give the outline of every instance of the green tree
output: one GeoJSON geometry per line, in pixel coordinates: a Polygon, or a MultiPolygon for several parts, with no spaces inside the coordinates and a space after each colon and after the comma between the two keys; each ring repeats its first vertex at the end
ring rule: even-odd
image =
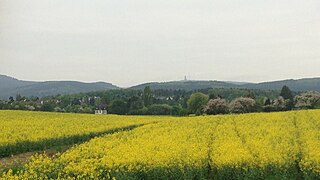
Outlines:
{"type": "Polygon", "coordinates": [[[16,101],[21,101],[22,100],[22,96],[19,94],[17,94],[16,97],[16,101]]]}
{"type": "Polygon", "coordinates": [[[210,89],[208,93],[209,95],[209,99],[215,99],[218,97],[215,95],[215,91],[212,89],[210,89]]]}
{"type": "Polygon", "coordinates": [[[155,105],[151,105],[148,109],[147,114],[152,115],[170,115],[172,112],[172,107],[170,105],[164,104],[153,104],[155,105]]]}
{"type": "Polygon", "coordinates": [[[289,99],[293,99],[293,95],[291,90],[290,90],[288,86],[285,85],[284,87],[283,85],[280,95],[281,96],[286,100],[289,99]]]}
{"type": "Polygon", "coordinates": [[[151,105],[152,103],[152,92],[150,87],[148,86],[147,85],[144,89],[143,93],[143,97],[144,105],[147,107],[151,105]]]}
{"type": "Polygon", "coordinates": [[[286,100],[287,101],[286,106],[286,108],[284,109],[289,110],[293,109],[294,105],[294,97],[291,90],[290,90],[288,86],[283,86],[281,91],[280,96],[284,98],[284,100],[286,100]]]}
{"type": "Polygon", "coordinates": [[[14,102],[14,99],[11,95],[9,98],[9,102],[14,102]]]}
{"type": "Polygon", "coordinates": [[[270,98],[266,98],[264,104],[264,106],[267,106],[272,104],[272,102],[270,98]]]}
{"type": "Polygon", "coordinates": [[[197,92],[192,94],[187,102],[188,108],[190,113],[196,114],[199,115],[203,113],[203,108],[207,103],[209,99],[208,95],[202,94],[204,93],[197,92]]]}
{"type": "Polygon", "coordinates": [[[144,106],[144,102],[141,98],[141,97],[135,95],[133,96],[132,97],[128,99],[128,106],[130,110],[135,110],[142,109],[144,106]]]}
{"type": "Polygon", "coordinates": [[[182,116],[187,114],[186,112],[185,114],[185,109],[183,109],[181,105],[176,105],[172,107],[172,110],[171,115],[178,116],[182,116]]]}
{"type": "Polygon", "coordinates": [[[40,110],[43,111],[53,112],[55,107],[55,104],[51,102],[46,102],[41,106],[40,110]]]}
{"type": "Polygon", "coordinates": [[[113,101],[110,107],[110,111],[112,114],[116,114],[123,115],[128,113],[127,103],[125,101],[121,100],[116,100],[114,101],[113,101]]]}
{"type": "Polygon", "coordinates": [[[252,91],[250,89],[244,97],[247,97],[252,99],[256,99],[255,93],[252,91]]]}

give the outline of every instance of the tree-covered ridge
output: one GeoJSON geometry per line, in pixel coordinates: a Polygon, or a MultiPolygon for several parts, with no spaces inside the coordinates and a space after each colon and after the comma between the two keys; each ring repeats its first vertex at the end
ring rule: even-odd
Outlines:
{"type": "Polygon", "coordinates": [[[62,94],[73,94],[82,92],[86,92],[102,90],[111,89],[117,89],[118,87],[113,85],[109,83],[101,82],[90,83],[86,83],[74,81],[48,81],[44,82],[26,81],[19,80],[11,77],[0,75],[0,99],[7,99],[11,96],[15,96],[18,94],[25,96],[36,96],[40,97],[47,96],[62,94]]]}
{"type": "Polygon", "coordinates": [[[183,90],[190,91],[200,89],[219,88],[230,88],[237,87],[237,85],[220,81],[173,81],[169,82],[155,82],[138,85],[132,87],[130,88],[137,89],[143,89],[148,86],[152,88],[153,89],[159,89],[178,90],[183,90]]]}
{"type": "MultiPolygon", "coordinates": [[[[229,89],[233,88],[240,89],[275,90],[280,91],[281,88],[286,85],[293,91],[320,91],[320,78],[310,78],[308,79],[290,80],[276,81],[272,82],[254,83],[235,82],[213,81],[194,81],[186,80],[182,81],[156,82],[146,83],[130,87],[129,89],[143,90],[145,87],[149,87],[153,90],[174,90],[193,91],[201,89],[229,89]]],[[[86,83],[74,81],[48,81],[44,82],[24,81],[7,76],[0,75],[0,99],[5,100],[11,96],[15,96],[18,94],[29,97],[34,96],[42,97],[47,96],[54,96],[60,94],[74,94],[93,91],[99,91],[111,89],[118,89],[118,87],[109,83],[102,82],[90,83],[86,83]]],[[[229,93],[230,98],[234,98],[235,94],[229,93]]]]}
{"type": "Polygon", "coordinates": [[[160,82],[162,83],[157,82],[147,83],[131,87],[137,89],[142,89],[149,85],[153,89],[167,89],[176,90],[180,89],[189,91],[198,89],[219,88],[231,88],[250,89],[273,90],[280,90],[284,85],[288,86],[291,90],[296,91],[320,91],[320,78],[304,78],[306,79],[290,80],[285,80],[268,82],[256,83],[240,83],[234,82],[212,81],[182,81],[160,82]]]}

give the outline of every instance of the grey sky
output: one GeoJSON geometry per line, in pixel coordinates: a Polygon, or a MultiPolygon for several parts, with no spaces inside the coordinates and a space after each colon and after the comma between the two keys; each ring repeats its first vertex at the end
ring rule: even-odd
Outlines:
{"type": "Polygon", "coordinates": [[[314,0],[137,0],[0,0],[0,74],[4,74],[27,80],[77,80],[90,82],[95,81],[106,81],[122,86],[128,86],[144,82],[177,80],[182,79],[184,75],[190,74],[192,79],[209,79],[259,82],[260,81],[320,76],[320,0],[314,0]]]}

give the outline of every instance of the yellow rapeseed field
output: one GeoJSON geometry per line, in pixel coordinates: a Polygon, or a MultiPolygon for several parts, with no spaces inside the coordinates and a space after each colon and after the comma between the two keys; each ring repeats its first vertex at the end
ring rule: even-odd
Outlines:
{"type": "Polygon", "coordinates": [[[0,157],[9,156],[9,155],[34,150],[41,150],[52,146],[70,144],[87,140],[91,137],[121,128],[128,128],[144,124],[156,122],[158,118],[120,116],[114,115],[96,115],[74,114],[53,113],[18,111],[0,111],[0,123],[1,121],[0,130],[0,157]]]}
{"type": "MultiPolygon", "coordinates": [[[[100,136],[72,148],[63,153],[50,158],[43,155],[35,155],[30,162],[25,165],[23,170],[14,173],[10,170],[1,176],[5,179],[141,179],[320,179],[320,110],[308,111],[297,111],[274,113],[261,113],[237,115],[206,116],[192,117],[135,117],[139,121],[145,125],[126,131],[117,132],[100,136]],[[145,123],[151,121],[156,123],[145,123]]],[[[104,118],[123,118],[124,122],[134,117],[114,116],[105,117],[97,116],[97,119],[104,118]]],[[[74,124],[74,128],[83,128],[74,124]]]]}

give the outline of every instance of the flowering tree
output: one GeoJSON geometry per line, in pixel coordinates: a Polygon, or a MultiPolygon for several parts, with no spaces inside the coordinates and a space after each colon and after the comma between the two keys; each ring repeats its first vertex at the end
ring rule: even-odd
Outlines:
{"type": "Polygon", "coordinates": [[[225,99],[217,98],[219,99],[211,99],[204,108],[204,112],[207,114],[213,115],[218,114],[224,114],[228,113],[228,105],[225,99]]]}
{"type": "Polygon", "coordinates": [[[264,106],[263,107],[264,111],[268,112],[275,111],[280,111],[289,110],[289,108],[291,101],[290,99],[285,99],[281,96],[280,95],[277,99],[273,100],[267,99],[264,106]]]}
{"type": "Polygon", "coordinates": [[[320,93],[315,91],[310,91],[297,96],[295,96],[295,107],[300,109],[304,109],[315,108],[315,107],[319,102],[320,104],[320,93]]]}
{"type": "Polygon", "coordinates": [[[256,104],[255,100],[251,98],[243,97],[239,97],[234,100],[229,104],[230,112],[235,113],[244,113],[253,112],[255,110],[256,104]]]}

